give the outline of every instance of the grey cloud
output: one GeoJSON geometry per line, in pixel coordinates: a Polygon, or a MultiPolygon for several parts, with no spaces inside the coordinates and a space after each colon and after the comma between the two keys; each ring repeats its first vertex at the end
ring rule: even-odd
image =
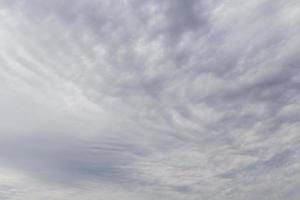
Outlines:
{"type": "MultiPolygon", "coordinates": [[[[247,2],[235,1],[158,1],[154,0],[138,1],[133,0],[113,1],[43,1],[39,0],[23,1],[10,1],[0,0],[2,20],[0,36],[4,42],[0,44],[0,48],[5,50],[0,55],[2,81],[0,107],[4,111],[0,116],[1,121],[7,119],[4,125],[0,125],[0,159],[3,165],[28,173],[32,177],[43,181],[43,185],[65,182],[64,189],[71,188],[72,182],[78,182],[83,189],[87,180],[96,184],[106,184],[112,188],[124,187],[128,195],[144,193],[143,198],[180,199],[269,199],[296,198],[296,189],[299,184],[299,61],[298,57],[299,3],[293,0],[281,1],[264,0],[247,2]]],[[[85,192],[81,198],[88,198],[85,192]]]]}
{"type": "Polygon", "coordinates": [[[9,163],[11,163],[15,166],[27,169],[31,173],[42,178],[46,178],[61,182],[70,184],[75,182],[79,179],[90,179],[102,181],[112,181],[113,179],[126,180],[126,167],[130,161],[143,152],[132,145],[117,141],[107,142],[103,139],[97,143],[97,140],[91,141],[78,141],[75,139],[57,136],[54,138],[33,135],[33,136],[22,136],[7,138],[2,137],[1,142],[1,157],[2,165],[9,163]]]}

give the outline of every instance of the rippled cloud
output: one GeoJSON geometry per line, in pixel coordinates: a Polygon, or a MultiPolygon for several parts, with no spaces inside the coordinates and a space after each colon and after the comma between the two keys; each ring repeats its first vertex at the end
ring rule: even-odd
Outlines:
{"type": "Polygon", "coordinates": [[[80,200],[107,199],[210,199],[214,200],[237,199],[282,199],[295,200],[299,196],[300,176],[300,62],[299,58],[300,4],[297,0],[257,0],[246,2],[239,1],[199,0],[182,1],[178,0],[115,0],[0,0],[0,120],[0,198],[9,200],[28,199],[76,199],[80,200]]]}

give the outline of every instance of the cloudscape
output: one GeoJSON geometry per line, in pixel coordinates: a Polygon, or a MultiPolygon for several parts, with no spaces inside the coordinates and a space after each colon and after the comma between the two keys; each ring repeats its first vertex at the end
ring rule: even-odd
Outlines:
{"type": "Polygon", "coordinates": [[[300,0],[294,0],[55,0],[0,0],[0,200],[223,200],[299,200],[300,193],[300,0]]]}

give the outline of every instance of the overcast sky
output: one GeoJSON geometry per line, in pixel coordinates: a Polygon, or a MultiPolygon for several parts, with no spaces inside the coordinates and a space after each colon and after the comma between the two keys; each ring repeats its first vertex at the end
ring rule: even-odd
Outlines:
{"type": "Polygon", "coordinates": [[[223,200],[299,200],[300,193],[300,0],[71,0],[0,0],[0,200],[223,200]]]}

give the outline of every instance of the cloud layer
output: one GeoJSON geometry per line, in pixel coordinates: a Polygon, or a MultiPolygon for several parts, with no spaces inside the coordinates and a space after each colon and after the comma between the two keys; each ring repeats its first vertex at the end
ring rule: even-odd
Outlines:
{"type": "Polygon", "coordinates": [[[112,0],[0,0],[0,120],[0,198],[9,200],[28,199],[80,200],[113,199],[209,199],[213,200],[238,199],[282,199],[295,200],[299,197],[300,175],[300,62],[299,58],[300,4],[297,0],[257,0],[246,2],[242,1],[196,0],[185,1],[177,0],[112,0]]]}

